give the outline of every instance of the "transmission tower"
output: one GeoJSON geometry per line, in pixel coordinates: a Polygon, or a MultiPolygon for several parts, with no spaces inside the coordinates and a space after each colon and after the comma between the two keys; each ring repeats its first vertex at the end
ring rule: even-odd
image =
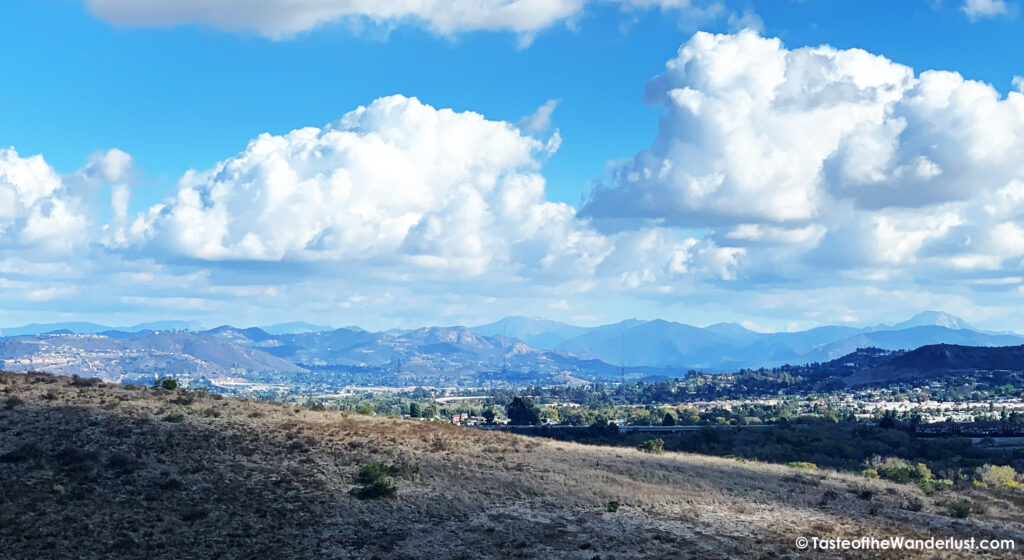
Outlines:
{"type": "Polygon", "coordinates": [[[621,383],[625,386],[625,378],[624,355],[624,333],[620,331],[620,371],[621,383]]]}

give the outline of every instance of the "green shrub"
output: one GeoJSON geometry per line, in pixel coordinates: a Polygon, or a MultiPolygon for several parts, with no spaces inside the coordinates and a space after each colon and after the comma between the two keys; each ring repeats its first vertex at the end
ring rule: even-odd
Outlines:
{"type": "Polygon", "coordinates": [[[620,502],[616,500],[608,502],[606,508],[608,512],[613,513],[617,512],[620,506],[620,502]]]}
{"type": "Polygon", "coordinates": [[[362,466],[353,477],[353,482],[360,486],[350,489],[350,494],[362,500],[381,498],[394,498],[397,494],[397,487],[392,477],[398,477],[409,480],[415,479],[419,473],[419,468],[416,464],[403,460],[390,465],[380,462],[371,463],[362,466]]]}
{"type": "Polygon", "coordinates": [[[383,463],[377,462],[362,466],[352,479],[358,486],[350,490],[350,494],[361,500],[383,498],[394,498],[397,493],[397,488],[391,476],[392,472],[392,467],[383,463]]]}
{"type": "Polygon", "coordinates": [[[870,461],[868,470],[874,470],[880,478],[903,484],[914,482],[929,482],[932,478],[932,474],[929,468],[923,463],[912,464],[905,460],[894,457],[890,457],[883,459],[876,457],[870,461]]]}
{"type": "Polygon", "coordinates": [[[915,497],[911,497],[904,501],[901,507],[906,510],[916,512],[922,511],[924,506],[924,502],[919,498],[915,497]]]}
{"type": "Polygon", "coordinates": [[[165,421],[173,423],[179,423],[183,422],[185,418],[184,414],[180,413],[171,413],[164,417],[165,421]]]}
{"type": "Polygon", "coordinates": [[[660,438],[656,438],[654,439],[646,440],[637,445],[638,450],[647,453],[659,454],[664,452],[664,440],[660,438]]]}
{"type": "Polygon", "coordinates": [[[970,514],[973,508],[973,502],[968,498],[959,498],[961,499],[947,501],[944,505],[947,512],[950,516],[965,520],[970,514]]]}
{"type": "Polygon", "coordinates": [[[154,382],[154,387],[160,389],[171,391],[175,390],[179,387],[177,380],[172,377],[166,377],[159,379],[154,382]]]}
{"type": "Polygon", "coordinates": [[[350,490],[350,494],[361,500],[384,498],[392,498],[396,496],[397,492],[397,488],[393,480],[389,476],[352,489],[350,490]]]}
{"type": "Polygon", "coordinates": [[[918,486],[926,496],[933,496],[937,491],[936,485],[932,481],[928,480],[918,480],[917,483],[918,486]]]}
{"type": "Polygon", "coordinates": [[[377,462],[364,465],[359,469],[353,479],[357,484],[368,484],[391,475],[391,467],[382,462],[377,462]]]}
{"type": "Polygon", "coordinates": [[[872,468],[867,468],[860,472],[861,476],[871,479],[878,479],[879,475],[878,471],[872,468]]]}
{"type": "Polygon", "coordinates": [[[809,462],[802,461],[798,462],[788,462],[787,465],[788,467],[795,468],[813,470],[817,470],[818,466],[816,464],[809,462]]]}

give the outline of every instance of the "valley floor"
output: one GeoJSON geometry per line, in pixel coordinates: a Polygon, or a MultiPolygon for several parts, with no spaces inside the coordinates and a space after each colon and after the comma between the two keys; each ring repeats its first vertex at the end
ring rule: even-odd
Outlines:
{"type": "Polygon", "coordinates": [[[1022,552],[798,551],[793,542],[799,537],[878,537],[1011,539],[1024,548],[1024,492],[1013,495],[978,490],[969,492],[978,512],[965,519],[951,519],[939,501],[961,497],[951,492],[928,498],[918,488],[844,474],[679,453],[652,455],[629,449],[587,446],[429,423],[315,410],[146,388],[79,382],[44,374],[0,374],[0,551],[8,558],[198,558],[424,558],[660,558],[1013,558],[1022,552]],[[348,493],[357,469],[374,461],[403,466],[396,499],[359,500],[348,493]]]}

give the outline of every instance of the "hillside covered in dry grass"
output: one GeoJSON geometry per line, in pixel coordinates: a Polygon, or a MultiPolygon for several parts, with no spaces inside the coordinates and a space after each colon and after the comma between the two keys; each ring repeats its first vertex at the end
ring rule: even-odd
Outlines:
{"type": "MultiPolygon", "coordinates": [[[[967,519],[953,519],[939,502],[960,496],[925,496],[918,488],[842,474],[687,454],[652,455],[629,449],[594,447],[414,421],[354,415],[149,388],[112,385],[46,375],[1,373],[0,378],[0,550],[5,558],[366,558],[576,558],[904,558],[913,553],[801,552],[792,545],[797,536],[1009,538],[1024,546],[1024,522],[1021,498],[972,489],[975,512],[967,519]],[[357,471],[376,462],[394,466],[395,498],[360,499],[350,494],[357,471]]],[[[950,553],[953,558],[1010,558],[1014,553],[950,553]]]]}

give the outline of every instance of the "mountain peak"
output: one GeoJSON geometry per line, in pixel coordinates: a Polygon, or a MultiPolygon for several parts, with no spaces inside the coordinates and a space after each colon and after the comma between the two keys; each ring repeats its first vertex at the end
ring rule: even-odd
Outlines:
{"type": "Polygon", "coordinates": [[[292,321],[259,327],[264,331],[272,335],[301,334],[305,333],[324,332],[334,330],[332,326],[314,324],[303,321],[292,321]]]}
{"type": "Polygon", "coordinates": [[[738,323],[732,322],[719,322],[705,327],[706,330],[719,334],[727,336],[749,336],[759,334],[754,331],[750,330],[738,323]]]}
{"type": "Polygon", "coordinates": [[[924,311],[916,315],[910,319],[894,326],[893,328],[900,329],[922,326],[937,326],[957,330],[976,330],[975,328],[962,319],[948,313],[937,311],[924,311]]]}

